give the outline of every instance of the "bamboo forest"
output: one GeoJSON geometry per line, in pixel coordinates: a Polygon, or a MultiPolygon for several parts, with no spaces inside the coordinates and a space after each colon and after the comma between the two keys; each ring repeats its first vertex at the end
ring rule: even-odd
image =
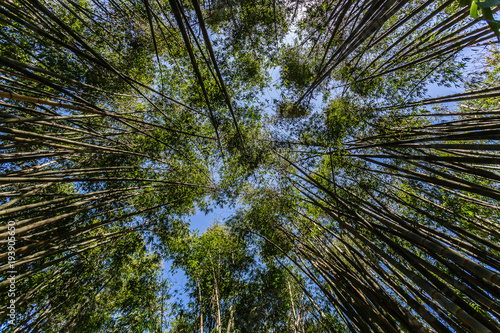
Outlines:
{"type": "Polygon", "coordinates": [[[500,333],[500,0],[0,0],[0,332],[312,333],[317,332],[403,333],[408,332],[500,333]]]}

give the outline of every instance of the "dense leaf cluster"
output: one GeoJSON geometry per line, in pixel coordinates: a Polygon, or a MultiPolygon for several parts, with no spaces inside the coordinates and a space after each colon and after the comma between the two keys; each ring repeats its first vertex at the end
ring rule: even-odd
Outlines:
{"type": "Polygon", "coordinates": [[[497,332],[500,324],[499,134],[498,23],[494,16],[500,5],[499,1],[351,0],[318,1],[290,0],[129,0],[125,1],[83,0],[0,0],[0,235],[1,331],[15,332],[497,332]],[[235,213],[224,221],[216,221],[201,234],[189,228],[189,217],[201,211],[207,213],[220,206],[231,207],[235,213]],[[185,275],[184,296],[177,300],[166,276],[171,268],[185,275]],[[15,303],[15,317],[7,306],[15,303]]]}

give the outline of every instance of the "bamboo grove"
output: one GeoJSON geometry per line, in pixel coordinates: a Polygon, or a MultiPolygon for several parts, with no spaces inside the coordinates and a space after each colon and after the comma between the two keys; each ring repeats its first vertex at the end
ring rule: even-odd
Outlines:
{"type": "Polygon", "coordinates": [[[499,31],[495,17],[500,1],[310,0],[0,0],[0,187],[1,329],[10,332],[496,332],[500,331],[500,184],[499,31]],[[188,218],[198,211],[209,211],[216,206],[235,207],[233,216],[200,236],[189,231],[188,218]],[[186,273],[189,303],[185,308],[171,300],[169,285],[162,272],[166,260],[186,273]],[[11,286],[8,241],[15,222],[15,322],[8,322],[11,286]]]}

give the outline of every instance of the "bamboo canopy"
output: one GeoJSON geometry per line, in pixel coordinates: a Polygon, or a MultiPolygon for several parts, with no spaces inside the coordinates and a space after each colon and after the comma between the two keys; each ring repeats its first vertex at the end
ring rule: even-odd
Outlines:
{"type": "MultiPolygon", "coordinates": [[[[499,32],[494,16],[500,3],[465,1],[348,0],[330,1],[188,1],[170,0],[118,1],[0,0],[0,138],[1,142],[0,207],[0,289],[7,291],[11,283],[9,271],[16,270],[16,324],[1,327],[10,332],[76,331],[89,323],[91,315],[105,308],[100,298],[138,263],[155,268],[164,250],[167,257],[182,220],[210,201],[234,204],[239,210],[228,222],[231,232],[253,240],[265,264],[278,266],[286,272],[290,322],[284,331],[303,332],[498,332],[500,325],[500,141],[498,73],[474,83],[456,77],[486,59],[472,53],[478,47],[496,56],[499,32]],[[264,83],[271,70],[281,71],[275,101],[266,104],[264,83]],[[8,258],[9,221],[15,221],[15,264],[9,268],[8,258]],[[466,88],[430,96],[426,91],[428,86],[452,84],[466,88]],[[470,60],[458,65],[465,54],[470,60]]],[[[211,309],[202,306],[201,275],[196,279],[196,330],[234,331],[238,323],[237,289],[228,292],[233,303],[224,303],[221,266],[208,274],[214,281],[211,309]]],[[[91,328],[100,331],[166,332],[163,303],[144,307],[143,321],[156,320],[154,326],[121,327],[111,314],[107,320],[116,326],[91,328]]],[[[0,307],[0,318],[7,323],[9,299],[6,292],[0,307]]]]}

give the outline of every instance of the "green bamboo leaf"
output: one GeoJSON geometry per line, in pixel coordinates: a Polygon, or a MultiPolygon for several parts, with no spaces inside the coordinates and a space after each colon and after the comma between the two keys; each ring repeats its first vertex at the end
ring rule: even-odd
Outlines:
{"type": "Polygon", "coordinates": [[[494,32],[498,39],[499,38],[500,40],[500,34],[498,22],[494,19],[492,11],[490,8],[484,8],[482,10],[484,18],[488,23],[490,27],[494,32]]]}
{"type": "Polygon", "coordinates": [[[478,16],[478,7],[476,2],[472,2],[470,10],[470,16],[474,18],[478,18],[479,14],[478,16]]]}

